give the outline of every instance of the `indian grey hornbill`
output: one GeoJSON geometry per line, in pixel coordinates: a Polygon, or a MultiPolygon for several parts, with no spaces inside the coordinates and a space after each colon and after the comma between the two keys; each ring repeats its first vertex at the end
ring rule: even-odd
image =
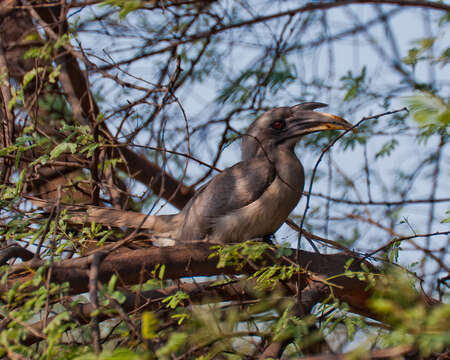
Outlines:
{"type": "Polygon", "coordinates": [[[295,145],[304,135],[319,131],[333,129],[348,129],[353,126],[340,117],[312,110],[327,105],[316,102],[307,102],[295,106],[274,108],[264,113],[252,123],[243,137],[242,148],[242,161],[223,171],[198,190],[186,205],[178,214],[149,216],[139,213],[89,206],[84,212],[77,210],[69,210],[70,221],[76,223],[95,222],[99,224],[152,230],[151,239],[156,245],[167,246],[179,242],[207,241],[215,243],[237,242],[270,236],[281,226],[301,198],[304,184],[304,173],[302,165],[294,152],[295,145]]]}
{"type": "Polygon", "coordinates": [[[353,126],[339,116],[313,111],[314,109],[326,106],[326,104],[314,102],[306,102],[295,106],[274,108],[264,113],[251,124],[243,138],[242,147],[242,161],[218,174],[198,191],[178,214],[154,216],[148,217],[145,228],[152,228],[154,232],[166,233],[177,242],[188,242],[202,240],[215,243],[223,243],[244,241],[250,239],[265,237],[274,233],[283,223],[301,198],[304,184],[304,172],[302,164],[296,156],[294,150],[295,145],[304,135],[319,131],[333,129],[348,129],[353,126]]]}

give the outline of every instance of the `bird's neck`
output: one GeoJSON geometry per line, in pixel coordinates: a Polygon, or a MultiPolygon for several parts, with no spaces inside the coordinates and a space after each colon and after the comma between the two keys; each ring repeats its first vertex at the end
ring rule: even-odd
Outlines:
{"type": "Polygon", "coordinates": [[[303,171],[303,169],[302,165],[300,161],[293,150],[282,147],[277,147],[276,151],[273,152],[275,159],[275,163],[277,167],[282,168],[289,167],[292,169],[290,170],[295,169],[299,171],[303,171]]]}
{"type": "Polygon", "coordinates": [[[304,183],[304,170],[302,165],[300,161],[294,153],[293,149],[289,149],[284,147],[278,147],[271,152],[272,162],[275,167],[277,176],[290,187],[301,193],[303,189],[304,183]]]}
{"type": "Polygon", "coordinates": [[[242,158],[244,161],[248,161],[254,158],[262,157],[267,159],[271,165],[275,167],[277,175],[290,186],[297,189],[303,189],[304,176],[304,172],[302,164],[295,154],[294,150],[294,146],[290,146],[269,144],[257,144],[256,147],[253,139],[249,139],[243,143],[242,150],[242,158]]]}

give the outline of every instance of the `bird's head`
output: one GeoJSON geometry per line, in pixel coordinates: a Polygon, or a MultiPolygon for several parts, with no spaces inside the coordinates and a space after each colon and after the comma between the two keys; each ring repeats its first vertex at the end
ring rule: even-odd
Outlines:
{"type": "Polygon", "coordinates": [[[281,146],[293,150],[295,145],[304,135],[319,131],[337,129],[349,129],[353,125],[339,117],[331,114],[313,111],[314,109],[327,106],[326,104],[314,102],[308,102],[289,107],[281,107],[272,109],[266,112],[251,124],[243,138],[242,149],[242,156],[244,160],[269,152],[276,147],[281,146]]]}

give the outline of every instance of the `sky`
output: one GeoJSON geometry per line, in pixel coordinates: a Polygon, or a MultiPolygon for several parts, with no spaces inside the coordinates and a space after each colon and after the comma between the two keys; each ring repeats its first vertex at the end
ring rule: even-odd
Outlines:
{"type": "MultiPolygon", "coordinates": [[[[358,75],[365,66],[371,79],[370,87],[379,91],[391,92],[399,88],[398,95],[393,98],[389,110],[405,107],[405,97],[413,93],[401,91],[401,78],[374,49],[364,34],[345,38],[332,47],[334,61],[330,62],[328,56],[329,48],[323,47],[318,50],[307,50],[300,52],[297,59],[291,59],[295,65],[298,78],[304,81],[322,78],[336,85],[349,70],[358,75]]],[[[231,74],[252,64],[260,54],[262,43],[280,28],[280,20],[273,20],[257,27],[249,33],[236,31],[224,37],[223,74],[231,74]]],[[[215,101],[223,84],[223,78],[210,77],[202,83],[180,89],[177,96],[185,111],[191,128],[207,120],[217,109],[215,101]]],[[[415,40],[437,34],[437,27],[427,28],[425,19],[428,15],[433,19],[443,14],[418,8],[398,12],[389,20],[395,32],[400,59],[407,55],[415,40]]],[[[401,145],[391,156],[372,161],[382,175],[382,180],[391,185],[398,181],[396,170],[401,169],[408,170],[420,164],[424,151],[436,148],[436,139],[430,139],[425,148],[413,138],[401,137],[401,145]]],[[[342,104],[342,90],[332,90],[317,94],[313,100],[331,104],[326,111],[338,114],[354,124],[363,117],[386,111],[381,104],[376,102],[352,105],[342,104]]],[[[367,22],[376,15],[374,7],[366,5],[352,5],[353,15],[340,8],[328,10],[327,15],[331,35],[347,29],[354,21],[367,22]]],[[[337,145],[332,152],[333,159],[352,179],[359,179],[357,186],[366,198],[362,167],[364,156],[362,147],[356,147],[354,151],[343,152],[337,145]]],[[[117,61],[130,55],[125,52],[117,52],[117,48],[126,48],[130,40],[116,40],[113,44],[87,32],[80,34],[79,39],[85,49],[96,52],[103,58],[108,51],[117,61]]],[[[398,231],[407,236],[413,232],[425,233],[428,213],[428,206],[415,205],[407,207],[402,213],[402,218],[408,221],[398,225],[398,231]]],[[[435,66],[433,71],[420,65],[415,70],[415,79],[425,81],[436,79],[440,81],[440,94],[448,98],[450,91],[450,67],[435,66]]],[[[206,148],[216,146],[222,129],[218,127],[207,134],[199,134],[191,138],[191,150],[196,157],[207,162],[212,159],[206,148]]],[[[302,86],[295,82],[272,98],[272,106],[291,106],[302,97],[302,86]]],[[[391,117],[382,117],[378,126],[393,135],[371,139],[367,145],[367,154],[371,160],[389,137],[396,138],[395,129],[391,129],[389,123],[391,117]]],[[[438,185],[437,197],[449,197],[450,184],[448,180],[450,173],[449,156],[447,148],[441,163],[441,176],[438,185]]],[[[217,167],[224,169],[240,160],[240,145],[237,141],[226,148],[217,167]]],[[[147,81],[155,81],[154,65],[145,60],[128,69],[130,73],[147,81]]],[[[301,142],[297,149],[297,153],[309,175],[320,153],[305,150],[301,142]]],[[[409,198],[427,198],[431,190],[429,178],[424,177],[410,191],[409,198]]],[[[296,2],[273,2],[272,8],[265,2],[252,8],[253,12],[264,14],[275,12],[279,7],[299,6],[296,2]]],[[[392,53],[385,29],[380,25],[370,28],[369,33],[376,39],[381,39],[382,49],[388,54],[392,53]]],[[[106,82],[94,81],[94,87],[103,84],[108,94],[105,103],[113,107],[115,99],[114,92],[122,90],[106,82]]],[[[374,186],[373,200],[398,200],[392,192],[388,192],[381,186],[374,186]]],[[[277,239],[296,244],[296,234],[284,226],[277,234],[277,239]]],[[[450,31],[440,31],[438,45],[434,50],[436,54],[450,43],[450,31]]],[[[302,35],[302,42],[307,43],[317,38],[321,26],[317,25],[310,31],[302,35]]],[[[364,236],[366,249],[372,247],[370,240],[376,238],[379,234],[372,226],[364,236]]],[[[231,124],[242,131],[252,119],[236,118],[231,124]]],[[[191,161],[187,167],[190,174],[202,174],[205,170],[191,161]]],[[[328,187],[326,182],[314,183],[313,192],[327,193],[328,187]]],[[[447,231],[448,225],[435,220],[432,231],[447,231]]],[[[435,213],[441,216],[449,207],[448,203],[436,204],[435,213]]],[[[402,261],[411,262],[417,254],[405,251],[402,261]]],[[[74,16],[91,16],[93,8],[89,7],[74,16]]],[[[302,215],[305,204],[305,196],[294,213],[302,215]]],[[[170,205],[164,205],[159,213],[171,213],[175,211],[170,205]]],[[[383,9],[388,12],[398,7],[384,4],[383,9]]],[[[448,239],[435,237],[432,241],[439,241],[438,247],[448,239]]],[[[328,163],[324,160],[318,170],[325,171],[328,163]]],[[[163,21],[163,15],[153,17],[149,21],[163,21]]],[[[134,191],[141,193],[146,190],[137,184],[134,191]]],[[[183,121],[181,111],[173,111],[179,117],[178,121],[183,121]]],[[[133,14],[123,21],[134,23],[133,14]]],[[[312,208],[320,203],[312,199],[312,208]]],[[[146,139],[140,138],[135,141],[145,143],[146,139]]],[[[379,241],[387,241],[385,233],[379,241]]],[[[124,78],[135,81],[124,74],[120,74],[124,78]]],[[[414,122],[410,119],[411,126],[415,126],[414,122]]],[[[94,11],[100,13],[103,9],[94,11]]]]}

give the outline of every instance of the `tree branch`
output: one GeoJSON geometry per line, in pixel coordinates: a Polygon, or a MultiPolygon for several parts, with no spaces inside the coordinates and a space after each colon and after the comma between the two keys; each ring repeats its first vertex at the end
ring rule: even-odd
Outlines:
{"type": "MultiPolygon", "coordinates": [[[[137,284],[152,277],[152,271],[158,265],[164,264],[166,269],[164,275],[165,279],[177,279],[182,277],[203,276],[210,276],[224,274],[253,274],[255,270],[254,264],[247,264],[241,268],[230,266],[217,269],[218,257],[210,257],[215,252],[210,250],[211,244],[200,242],[192,245],[161,248],[153,247],[112,253],[106,256],[99,269],[98,280],[104,283],[108,282],[112,275],[117,275],[121,284],[128,285],[137,284]]],[[[378,318],[370,310],[367,305],[367,301],[371,293],[367,288],[369,283],[341,275],[348,270],[362,271],[356,260],[347,270],[348,261],[352,259],[360,259],[344,254],[322,255],[300,250],[300,266],[308,271],[308,276],[312,278],[327,278],[334,277],[331,281],[334,295],[343,302],[347,302],[355,312],[371,317],[378,318]]],[[[88,291],[89,276],[86,270],[90,267],[91,258],[87,257],[73,259],[61,261],[53,265],[51,282],[60,284],[65,282],[69,283],[69,294],[78,294],[88,291]]],[[[4,292],[11,288],[16,282],[23,283],[30,279],[34,274],[18,275],[44,265],[45,261],[25,262],[11,267],[10,271],[12,275],[5,284],[0,285],[0,292],[4,292]]],[[[266,253],[260,263],[273,264],[277,254],[272,250],[266,253]]],[[[281,264],[290,265],[295,262],[295,255],[280,261],[281,264]]]]}
{"type": "Polygon", "coordinates": [[[15,245],[2,249],[0,249],[0,266],[5,265],[7,261],[13,258],[19,258],[24,261],[26,261],[30,260],[34,257],[34,253],[22,247],[17,245],[15,245]]]}

